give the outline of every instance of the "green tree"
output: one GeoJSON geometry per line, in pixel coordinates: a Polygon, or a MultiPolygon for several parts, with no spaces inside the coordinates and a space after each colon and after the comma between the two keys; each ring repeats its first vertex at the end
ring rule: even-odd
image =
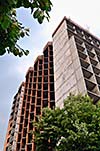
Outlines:
{"type": "Polygon", "coordinates": [[[84,96],[79,95],[75,96],[70,95],[65,101],[64,103],[64,107],[61,109],[57,108],[53,110],[47,108],[43,110],[43,114],[42,118],[38,117],[38,122],[34,122],[33,125],[34,125],[36,130],[34,131],[36,147],[36,151],[55,151],[53,150],[60,151],[100,151],[100,105],[99,103],[95,105],[94,106],[93,101],[90,97],[86,96],[88,95],[84,96]]]}
{"type": "Polygon", "coordinates": [[[26,8],[30,8],[31,9],[31,13],[33,16],[33,18],[37,19],[40,24],[42,23],[45,18],[48,20],[49,20],[50,16],[49,17],[49,13],[51,10],[52,4],[50,0],[0,0],[0,55],[4,55],[6,52],[11,53],[12,53],[16,56],[18,55],[20,58],[23,54],[28,55],[29,51],[27,50],[23,50],[17,43],[18,40],[22,37],[22,39],[25,35],[29,35],[29,29],[24,27],[23,26],[17,19],[16,13],[16,9],[22,7],[26,8]]]}

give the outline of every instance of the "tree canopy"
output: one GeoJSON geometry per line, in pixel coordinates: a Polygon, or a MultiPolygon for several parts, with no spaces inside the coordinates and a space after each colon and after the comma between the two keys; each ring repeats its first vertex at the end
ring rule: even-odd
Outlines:
{"type": "Polygon", "coordinates": [[[99,151],[100,149],[100,105],[99,103],[95,105],[94,106],[93,101],[90,97],[86,96],[88,95],[84,96],[79,95],[75,96],[70,95],[64,102],[64,106],[62,109],[58,108],[54,109],[54,110],[47,108],[43,110],[43,114],[42,118],[38,117],[38,122],[34,122],[33,124],[35,128],[34,135],[35,135],[36,151],[63,151],[99,151]]]}
{"type": "Polygon", "coordinates": [[[29,29],[24,27],[23,26],[17,19],[16,13],[16,9],[22,7],[26,8],[30,8],[31,10],[31,14],[32,14],[34,19],[37,19],[40,24],[42,23],[45,18],[48,20],[49,20],[50,16],[49,17],[49,13],[51,10],[52,4],[50,0],[0,0],[0,55],[4,55],[6,52],[11,53],[12,53],[16,56],[18,55],[20,58],[23,54],[28,55],[29,51],[27,50],[23,50],[17,43],[18,40],[22,37],[22,39],[25,35],[29,35],[29,29]]]}

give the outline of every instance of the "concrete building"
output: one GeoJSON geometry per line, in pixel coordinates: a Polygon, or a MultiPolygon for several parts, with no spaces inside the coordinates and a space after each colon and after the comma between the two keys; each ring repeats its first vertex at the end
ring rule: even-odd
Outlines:
{"type": "MultiPolygon", "coordinates": [[[[41,115],[42,114],[41,111],[43,107],[47,107],[54,108],[55,104],[54,82],[54,78],[53,61],[53,51],[52,42],[48,42],[43,51],[43,55],[37,57],[33,67],[30,67],[26,75],[26,80],[24,84],[24,93],[22,98],[23,98],[19,104],[19,99],[14,99],[13,105],[12,109],[13,109],[11,114],[8,126],[7,134],[4,149],[4,151],[35,151],[34,137],[31,133],[31,131],[35,130],[32,123],[37,120],[37,115],[41,115]],[[20,112],[15,110],[15,104],[17,107],[20,106],[20,112]],[[12,124],[14,124],[14,129],[12,124]],[[14,119],[18,119],[17,121],[14,119]],[[15,130],[15,127],[16,128],[18,129],[15,130]],[[17,101],[17,106],[16,104],[17,101]],[[16,140],[15,138],[16,135],[16,140]],[[21,102],[21,106],[20,105],[21,102]],[[17,111],[17,115],[16,113],[17,111]],[[13,130],[13,134],[12,132],[13,130]]],[[[18,93],[16,96],[18,96],[19,92],[18,93]]]]}
{"type": "Polygon", "coordinates": [[[68,93],[76,94],[78,93],[87,94],[92,98],[93,98],[94,103],[98,101],[100,98],[100,40],[89,32],[78,25],[71,20],[65,17],[64,18],[58,26],[54,32],[52,36],[53,38],[53,42],[54,62],[54,68],[55,88],[55,102],[56,106],[58,106],[62,107],[63,105],[63,100],[70,94],[68,93]]]}
{"type": "Polygon", "coordinates": [[[4,148],[4,151],[14,151],[16,150],[18,135],[20,123],[21,117],[21,112],[23,100],[24,94],[24,81],[19,88],[17,93],[14,97],[14,102],[13,100],[12,108],[8,124],[7,132],[6,137],[4,148]]]}
{"type": "Polygon", "coordinates": [[[88,94],[93,100],[95,104],[100,98],[100,40],[89,32],[78,25],[68,18],[64,17],[63,19],[54,32],[52,36],[53,38],[53,42],[48,42],[43,51],[43,55],[37,57],[33,67],[30,67],[26,75],[25,83],[22,84],[18,92],[14,98],[13,106],[8,126],[7,134],[4,149],[4,151],[35,151],[34,137],[31,133],[31,131],[35,130],[31,122],[37,120],[37,115],[42,115],[41,111],[43,107],[47,107],[54,108],[55,104],[60,107],[63,107],[63,100],[70,94],[68,93],[76,94],[80,93],[84,94],[88,94]]]}

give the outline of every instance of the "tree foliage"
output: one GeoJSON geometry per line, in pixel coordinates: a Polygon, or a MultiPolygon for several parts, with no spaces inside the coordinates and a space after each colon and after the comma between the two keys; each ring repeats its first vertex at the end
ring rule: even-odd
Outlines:
{"type": "Polygon", "coordinates": [[[49,14],[50,10],[51,11],[52,4],[50,0],[0,0],[0,55],[4,55],[6,52],[11,53],[12,53],[16,56],[18,55],[20,58],[23,54],[28,55],[29,51],[27,50],[23,50],[17,43],[18,40],[22,37],[22,39],[25,35],[29,35],[29,29],[24,27],[23,26],[17,19],[16,13],[16,9],[22,7],[26,8],[30,8],[31,9],[31,13],[33,16],[33,18],[37,19],[40,24],[43,22],[43,21],[45,17],[48,21],[50,17],[49,14]]]}
{"type": "Polygon", "coordinates": [[[43,110],[43,114],[42,118],[38,117],[38,122],[34,122],[34,125],[36,130],[34,131],[36,147],[36,151],[55,151],[53,150],[60,151],[99,151],[100,149],[100,105],[99,103],[95,105],[94,105],[92,100],[87,96],[88,95],[84,96],[79,95],[75,96],[70,95],[65,101],[64,103],[64,107],[61,109],[57,108],[53,110],[47,108],[43,110]]]}

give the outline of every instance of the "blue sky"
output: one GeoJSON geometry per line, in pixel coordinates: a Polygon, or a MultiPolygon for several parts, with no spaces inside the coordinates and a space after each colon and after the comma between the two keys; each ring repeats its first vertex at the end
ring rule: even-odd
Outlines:
{"type": "Polygon", "coordinates": [[[12,55],[5,55],[0,57],[0,109],[0,151],[2,151],[7,128],[7,125],[11,109],[11,105],[13,100],[13,96],[15,95],[20,84],[25,78],[25,74],[28,68],[28,67],[33,66],[34,61],[38,55],[42,54],[43,47],[44,47],[47,42],[52,40],[52,34],[55,29],[64,16],[70,17],[73,20],[77,23],[85,28],[90,30],[90,32],[91,32],[99,37],[100,35],[100,16],[99,18],[100,10],[100,1],[98,0],[83,0],[85,1],[77,0],[52,0],[53,6],[52,10],[50,14],[51,18],[49,23],[45,20],[43,24],[39,25],[36,20],[34,20],[30,14],[30,11],[25,9],[21,9],[17,10],[18,17],[21,23],[22,21],[23,25],[30,28],[30,36],[20,40],[18,43],[25,49],[29,49],[30,53],[27,57],[25,56],[21,58],[15,57],[12,55]]]}

